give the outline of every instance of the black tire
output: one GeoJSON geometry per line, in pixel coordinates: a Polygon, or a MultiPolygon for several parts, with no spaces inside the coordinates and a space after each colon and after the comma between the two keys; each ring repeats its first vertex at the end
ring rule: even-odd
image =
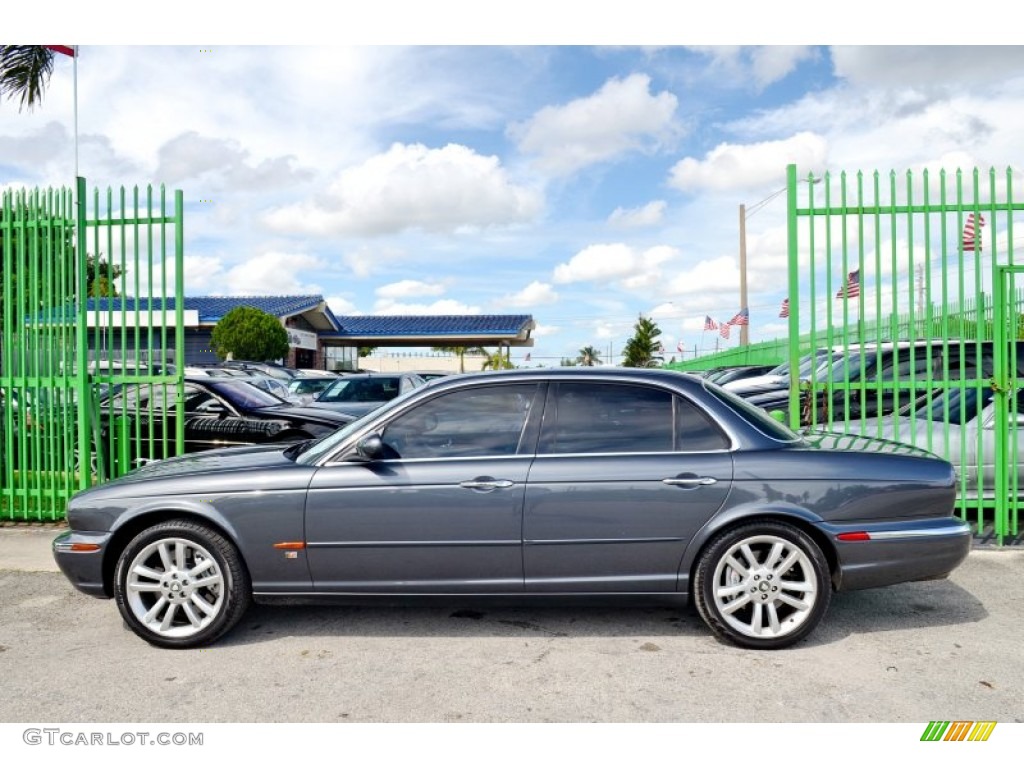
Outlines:
{"type": "Polygon", "coordinates": [[[207,526],[190,520],[177,519],[155,525],[139,533],[121,553],[117,563],[114,582],[114,597],[123,619],[136,634],[153,645],[165,648],[190,648],[210,644],[227,632],[240,620],[251,602],[251,584],[248,572],[235,546],[221,534],[207,526]]]}
{"type": "Polygon", "coordinates": [[[765,521],[739,525],[720,534],[711,541],[701,555],[696,568],[693,589],[695,603],[700,616],[717,636],[741,647],[753,649],[780,649],[799,642],[812,632],[825,613],[831,599],[831,583],[828,565],[818,545],[802,531],[790,524],[772,521],[765,521]]]}

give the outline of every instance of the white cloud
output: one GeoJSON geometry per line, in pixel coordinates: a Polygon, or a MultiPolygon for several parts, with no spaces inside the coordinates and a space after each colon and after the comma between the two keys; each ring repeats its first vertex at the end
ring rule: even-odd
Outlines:
{"type": "Polygon", "coordinates": [[[479,306],[468,305],[452,299],[442,299],[429,304],[402,303],[387,299],[380,299],[375,304],[373,314],[384,315],[451,315],[480,314],[481,310],[479,306]]]}
{"type": "Polygon", "coordinates": [[[348,299],[340,296],[330,296],[325,298],[326,303],[332,312],[336,315],[361,315],[354,303],[348,299]]]}
{"type": "Polygon", "coordinates": [[[755,46],[750,52],[752,70],[755,81],[761,88],[781,80],[794,71],[800,63],[814,56],[814,49],[808,46],[771,45],[773,46],[755,46]]]}
{"type": "Polygon", "coordinates": [[[738,298],[739,270],[734,258],[729,255],[699,262],[691,269],[677,274],[670,283],[669,290],[673,295],[703,295],[732,292],[738,298]]]}
{"type": "Polygon", "coordinates": [[[430,283],[414,280],[404,280],[397,282],[378,287],[375,292],[379,299],[391,299],[412,298],[442,295],[445,291],[444,285],[436,283],[430,283]]]}
{"type": "Polygon", "coordinates": [[[195,131],[187,131],[165,143],[158,151],[157,179],[169,184],[177,184],[187,181],[196,182],[202,177],[207,180],[215,175],[228,185],[240,187],[248,191],[255,189],[278,189],[286,185],[311,178],[313,174],[309,169],[295,169],[295,158],[291,156],[269,158],[254,162],[249,151],[245,150],[236,140],[203,136],[195,131]]]}
{"type": "Polygon", "coordinates": [[[462,229],[512,225],[528,221],[539,213],[542,207],[542,197],[536,190],[512,183],[497,157],[480,155],[464,145],[450,144],[440,149],[430,149],[421,144],[408,145],[396,143],[387,151],[341,173],[326,194],[304,202],[275,209],[264,218],[274,231],[325,234],[379,235],[417,229],[434,233],[453,233],[462,229]]]}
{"type": "Polygon", "coordinates": [[[544,171],[559,175],[567,175],[587,166],[612,159],[626,152],[654,150],[674,133],[673,121],[678,99],[666,90],[654,96],[650,92],[650,77],[642,74],[633,74],[621,79],[611,78],[593,95],[572,101],[562,106],[548,106],[537,112],[530,120],[510,127],[509,132],[522,153],[536,157],[537,164],[544,171]]]}
{"type": "Polygon", "coordinates": [[[959,88],[964,85],[993,83],[993,73],[1005,72],[1024,67],[1024,49],[1020,46],[835,46],[830,49],[835,76],[860,87],[880,87],[888,89],[905,86],[925,87],[935,89],[959,88]]]}
{"type": "Polygon", "coordinates": [[[525,308],[556,303],[559,297],[550,284],[537,281],[533,281],[522,290],[514,294],[507,295],[500,301],[504,305],[515,308],[525,308]]]}
{"type": "Polygon", "coordinates": [[[586,247],[571,258],[569,262],[556,266],[553,278],[555,283],[594,282],[616,282],[624,288],[637,289],[653,285],[662,279],[661,265],[680,256],[678,250],[669,246],[656,246],[642,251],[622,243],[597,244],[586,247]]]}
{"type": "Polygon", "coordinates": [[[813,171],[820,173],[828,160],[828,142],[824,137],[810,132],[801,132],[788,139],[750,144],[720,144],[708,153],[703,160],[687,157],[675,164],[670,172],[669,184],[682,191],[693,192],[704,190],[723,191],[749,189],[770,184],[784,184],[786,164],[795,163],[802,172],[813,171]]]}
{"type": "Polygon", "coordinates": [[[626,209],[618,206],[607,219],[610,225],[631,228],[647,227],[656,225],[662,222],[667,206],[666,200],[656,200],[639,207],[626,209]]]}
{"type": "Polygon", "coordinates": [[[733,87],[748,87],[752,84],[759,90],[784,79],[795,70],[800,63],[816,56],[816,50],[810,46],[775,45],[765,46],[745,46],[723,45],[719,46],[691,46],[690,50],[706,55],[710,60],[703,75],[707,79],[714,79],[733,87]]]}
{"type": "Polygon", "coordinates": [[[323,292],[319,284],[302,282],[299,278],[299,273],[304,270],[316,271],[323,268],[323,263],[317,258],[308,254],[296,253],[270,252],[253,258],[228,270],[225,276],[227,294],[232,295],[272,295],[315,294],[323,292]]]}
{"type": "Polygon", "coordinates": [[[531,332],[531,337],[538,338],[555,335],[561,333],[562,328],[558,326],[537,323],[535,327],[531,332]]]}

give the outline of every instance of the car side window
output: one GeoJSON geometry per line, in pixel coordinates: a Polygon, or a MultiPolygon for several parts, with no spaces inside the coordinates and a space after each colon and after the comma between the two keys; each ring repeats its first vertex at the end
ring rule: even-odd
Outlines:
{"type": "Polygon", "coordinates": [[[720,450],[727,450],[731,444],[728,438],[714,423],[706,413],[690,402],[680,397],[676,397],[676,414],[677,450],[685,452],[694,452],[720,450]]]}
{"type": "Polygon", "coordinates": [[[670,452],[674,450],[673,395],[668,392],[650,387],[597,383],[560,383],[555,390],[553,408],[545,416],[540,452],[577,454],[670,452]]]}
{"type": "Polygon", "coordinates": [[[483,386],[437,396],[396,417],[383,429],[381,436],[384,444],[397,458],[412,459],[512,456],[517,454],[531,412],[534,407],[539,384],[533,383],[518,383],[502,385],[483,386]]]}

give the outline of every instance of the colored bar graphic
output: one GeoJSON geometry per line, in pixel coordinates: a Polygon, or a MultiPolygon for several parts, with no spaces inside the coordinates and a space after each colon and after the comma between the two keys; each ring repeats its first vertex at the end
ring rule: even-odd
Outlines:
{"type": "Polygon", "coordinates": [[[930,721],[926,727],[921,737],[920,741],[987,741],[998,721],[930,721]]]}

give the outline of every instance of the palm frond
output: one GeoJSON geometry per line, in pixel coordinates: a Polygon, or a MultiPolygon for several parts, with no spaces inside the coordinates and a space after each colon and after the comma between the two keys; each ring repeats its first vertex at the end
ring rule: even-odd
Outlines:
{"type": "Polygon", "coordinates": [[[54,65],[54,53],[45,46],[4,45],[0,47],[0,96],[19,101],[19,112],[27,106],[30,110],[41,103],[44,91],[48,84],[54,65]]]}

